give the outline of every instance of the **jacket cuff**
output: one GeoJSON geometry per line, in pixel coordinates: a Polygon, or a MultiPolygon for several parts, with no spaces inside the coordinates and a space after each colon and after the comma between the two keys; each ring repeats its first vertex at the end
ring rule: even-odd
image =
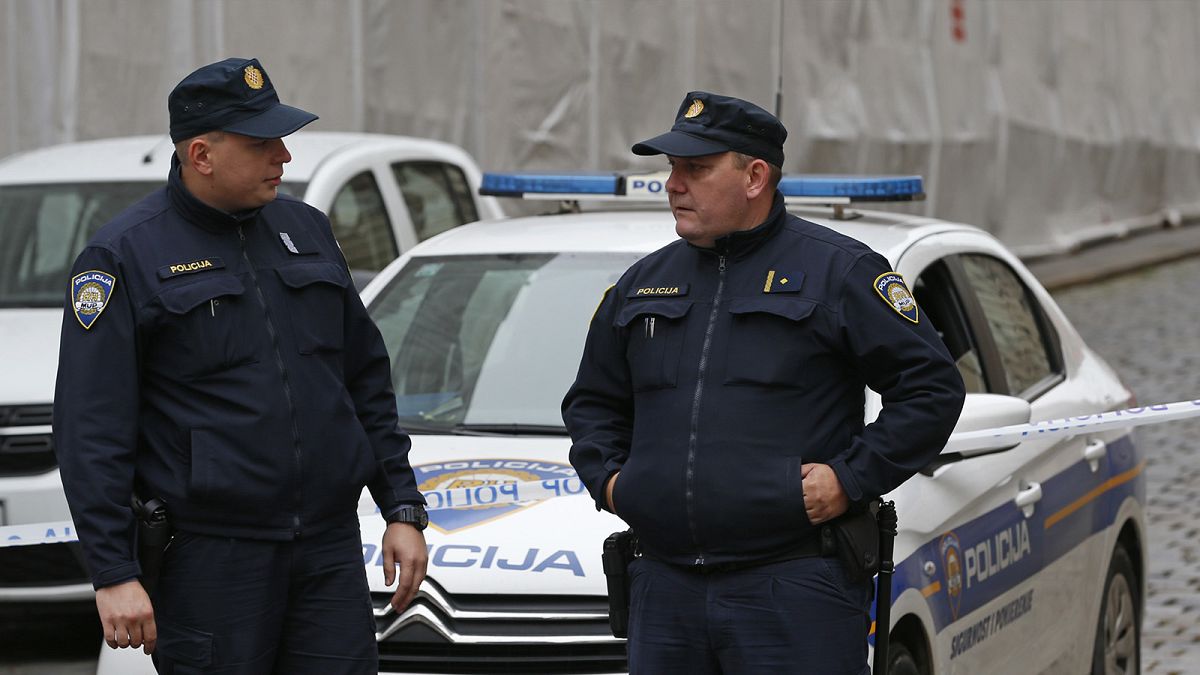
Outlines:
{"type": "Polygon", "coordinates": [[[862,490],[853,474],[847,466],[844,460],[838,459],[833,461],[829,465],[834,472],[840,483],[842,488],[850,502],[855,503],[861,502],[863,498],[862,490]]]}
{"type": "Polygon", "coordinates": [[[607,511],[612,513],[608,506],[606,498],[609,484],[620,471],[620,469],[615,469],[604,478],[596,495],[596,511],[607,511]]]}
{"type": "Polygon", "coordinates": [[[138,561],[133,561],[106,570],[93,576],[92,580],[94,589],[98,590],[102,588],[115,585],[139,578],[142,574],[138,561]]]}

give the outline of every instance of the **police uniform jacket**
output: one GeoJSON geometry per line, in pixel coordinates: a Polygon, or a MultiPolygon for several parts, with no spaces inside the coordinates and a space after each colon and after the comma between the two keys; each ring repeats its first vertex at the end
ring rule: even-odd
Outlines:
{"type": "Polygon", "coordinates": [[[563,402],[564,419],[573,440],[569,458],[601,508],[607,479],[620,470],[614,493],[615,512],[634,528],[646,555],[677,564],[714,564],[776,559],[799,547],[811,532],[801,488],[801,462],[830,464],[851,502],[861,503],[893,489],[937,456],[955,424],[965,396],[962,380],[936,332],[914,304],[901,312],[875,288],[892,271],[887,260],[860,242],[788,214],[778,193],[768,219],[755,229],[724,236],[709,250],[679,240],[636,262],[605,295],[591,323],[577,379],[563,402]],[[864,428],[864,385],[881,394],[884,408],[876,421],[864,428]]]}
{"type": "Polygon", "coordinates": [[[93,583],[99,587],[131,579],[141,574],[134,553],[134,518],[129,507],[131,491],[165,500],[176,528],[221,536],[289,540],[337,526],[356,527],[357,501],[365,484],[385,514],[405,503],[422,503],[408,459],[410,441],[398,425],[385,344],[358,296],[324,214],[284,194],[261,209],[232,216],[203,204],[188,192],[175,169],[166,185],[103,226],[76,261],[63,327],[54,416],[54,433],[61,474],[93,583]]]}

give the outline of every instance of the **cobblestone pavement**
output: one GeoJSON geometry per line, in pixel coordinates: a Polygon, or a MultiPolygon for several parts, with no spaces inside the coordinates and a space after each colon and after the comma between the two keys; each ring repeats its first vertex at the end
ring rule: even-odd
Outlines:
{"type": "MultiPolygon", "coordinates": [[[[1200,257],[1194,257],[1122,276],[1057,292],[1054,296],[1089,345],[1111,364],[1135,393],[1140,403],[1159,403],[1200,398],[1200,257]]],[[[1150,562],[1142,647],[1143,673],[1200,674],[1200,536],[1200,419],[1143,427],[1137,431],[1138,443],[1149,449],[1147,481],[1150,562]]]]}

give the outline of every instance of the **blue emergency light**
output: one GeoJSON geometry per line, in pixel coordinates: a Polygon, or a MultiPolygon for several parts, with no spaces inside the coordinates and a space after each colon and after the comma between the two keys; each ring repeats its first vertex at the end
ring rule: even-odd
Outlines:
{"type": "Polygon", "coordinates": [[[919,200],[924,198],[923,181],[921,176],[882,175],[876,176],[832,175],[812,175],[785,176],[780,180],[779,191],[786,197],[814,198],[845,197],[852,201],[902,201],[919,200]]]}
{"type": "MultiPolygon", "coordinates": [[[[611,199],[635,201],[661,201],[666,199],[666,181],[670,172],[558,173],[484,173],[480,195],[532,199],[611,199]]],[[[844,204],[854,202],[902,201],[920,200],[924,198],[922,177],[914,175],[882,175],[870,176],[803,174],[783,177],[778,188],[789,202],[824,204],[844,204]]]]}

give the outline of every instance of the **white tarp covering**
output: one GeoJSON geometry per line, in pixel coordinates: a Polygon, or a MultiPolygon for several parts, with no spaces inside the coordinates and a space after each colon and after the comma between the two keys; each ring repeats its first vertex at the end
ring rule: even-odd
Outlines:
{"type": "Polygon", "coordinates": [[[786,172],[906,172],[927,177],[928,201],[895,208],[983,225],[1024,254],[1056,252],[1093,239],[1200,213],[1200,4],[1189,0],[1047,0],[1023,3],[1000,0],[132,0],[0,0],[0,156],[58,142],[166,130],[166,93],[195,66],[232,55],[261,58],[286,101],[322,115],[315,129],[398,133],[442,139],[462,145],[487,169],[619,169],[663,166],[661,158],[635,158],[627,150],[633,142],[666,130],[685,91],[698,88],[744,97],[772,110],[781,91],[781,116],[789,131],[786,172]]]}

